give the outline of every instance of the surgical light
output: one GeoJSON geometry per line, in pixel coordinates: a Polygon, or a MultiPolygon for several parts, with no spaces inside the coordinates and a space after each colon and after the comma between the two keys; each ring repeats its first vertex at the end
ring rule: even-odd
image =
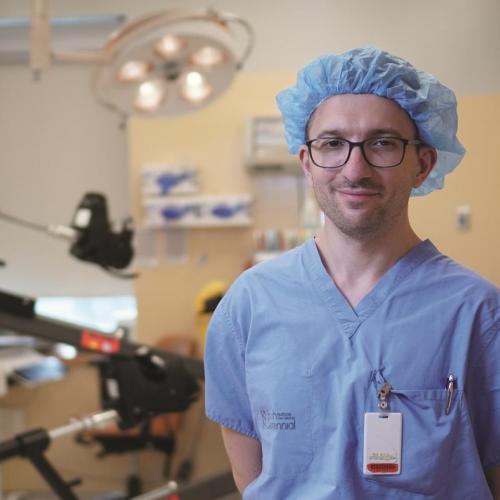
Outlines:
{"type": "Polygon", "coordinates": [[[92,87],[97,100],[103,105],[125,116],[138,113],[144,116],[171,116],[190,112],[208,104],[224,93],[232,81],[237,71],[243,67],[253,47],[253,31],[248,23],[235,15],[217,12],[211,9],[199,10],[192,9],[170,10],[148,15],[125,24],[111,35],[100,52],[67,52],[52,50],[48,45],[51,37],[46,35],[49,29],[48,0],[34,0],[34,9],[32,57],[32,69],[38,72],[47,68],[47,53],[51,60],[90,63],[95,65],[92,87]]]}

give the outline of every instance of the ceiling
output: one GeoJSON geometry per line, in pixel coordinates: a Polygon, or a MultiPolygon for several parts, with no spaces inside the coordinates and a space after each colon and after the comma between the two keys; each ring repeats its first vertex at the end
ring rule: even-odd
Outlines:
{"type": "MultiPolygon", "coordinates": [[[[408,59],[417,66],[434,74],[461,94],[489,93],[500,90],[500,2],[496,0],[421,0],[417,2],[406,0],[266,0],[213,0],[209,2],[197,0],[144,0],[140,2],[132,0],[50,0],[51,16],[108,15],[123,14],[130,18],[163,9],[184,7],[203,8],[212,7],[219,10],[232,12],[244,18],[255,28],[256,46],[246,68],[250,71],[281,69],[297,69],[322,53],[344,51],[356,46],[375,45],[408,59]]],[[[30,1],[3,0],[0,4],[0,17],[29,16],[30,1]]]]}

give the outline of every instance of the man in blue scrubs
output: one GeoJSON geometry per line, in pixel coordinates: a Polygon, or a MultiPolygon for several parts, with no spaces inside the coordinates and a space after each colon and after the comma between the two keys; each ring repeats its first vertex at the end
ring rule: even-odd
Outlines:
{"type": "Polygon", "coordinates": [[[429,240],[422,241],[413,231],[408,216],[409,195],[423,195],[443,186],[443,177],[457,166],[465,152],[457,138],[456,96],[432,76],[418,70],[404,60],[377,49],[365,48],[318,59],[299,72],[297,84],[279,94],[277,100],[283,115],[290,153],[297,153],[326,221],[315,238],[271,261],[253,267],[238,278],[219,305],[210,324],[206,349],[206,415],[220,424],[238,488],[248,500],[398,499],[473,500],[499,499],[500,431],[500,334],[499,289],[440,253],[429,240]]]}

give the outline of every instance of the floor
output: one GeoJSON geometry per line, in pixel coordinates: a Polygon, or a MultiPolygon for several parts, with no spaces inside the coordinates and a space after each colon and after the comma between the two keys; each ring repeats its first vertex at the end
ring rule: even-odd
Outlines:
{"type": "MultiPolygon", "coordinates": [[[[8,494],[0,495],[0,500],[58,500],[58,497],[54,494],[38,492],[13,492],[8,494]]],[[[114,493],[86,494],[79,497],[79,500],[123,500],[123,496],[118,492],[114,493]]],[[[216,500],[241,500],[241,497],[237,492],[223,497],[220,497],[216,500]]],[[[199,500],[205,500],[204,498],[199,500]]]]}

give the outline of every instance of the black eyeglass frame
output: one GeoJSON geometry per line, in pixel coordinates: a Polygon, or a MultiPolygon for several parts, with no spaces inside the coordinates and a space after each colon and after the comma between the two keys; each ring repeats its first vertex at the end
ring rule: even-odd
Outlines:
{"type": "Polygon", "coordinates": [[[408,145],[417,145],[424,144],[423,142],[417,139],[410,140],[399,137],[389,136],[382,136],[380,137],[372,137],[359,142],[349,141],[350,140],[331,137],[331,139],[337,139],[349,144],[349,150],[345,161],[340,165],[332,167],[319,165],[314,159],[311,149],[312,145],[315,141],[330,139],[327,137],[320,137],[306,141],[305,144],[307,146],[309,155],[313,163],[320,168],[331,169],[342,168],[349,160],[354,147],[360,147],[363,156],[366,162],[371,166],[375,168],[393,168],[400,165],[403,161],[406,153],[406,149],[408,145]],[[386,166],[373,165],[368,159],[364,149],[365,142],[366,143],[378,139],[393,139],[400,141],[403,145],[403,150],[401,159],[397,164],[386,166]]]}

